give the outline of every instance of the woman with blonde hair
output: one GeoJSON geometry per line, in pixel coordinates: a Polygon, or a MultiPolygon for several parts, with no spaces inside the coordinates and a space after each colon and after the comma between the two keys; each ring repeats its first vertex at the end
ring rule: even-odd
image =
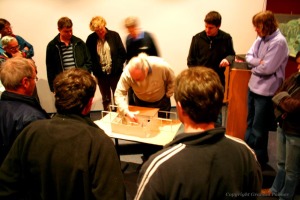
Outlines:
{"type": "Polygon", "coordinates": [[[91,55],[93,65],[92,67],[92,71],[95,76],[98,80],[99,87],[102,97],[103,109],[107,111],[109,110],[109,106],[115,102],[112,102],[111,91],[114,93],[118,82],[123,70],[124,64],[126,60],[126,51],[119,34],[106,28],[106,20],[100,16],[96,16],[91,19],[89,27],[92,32],[87,38],[86,43],[91,55]]]}

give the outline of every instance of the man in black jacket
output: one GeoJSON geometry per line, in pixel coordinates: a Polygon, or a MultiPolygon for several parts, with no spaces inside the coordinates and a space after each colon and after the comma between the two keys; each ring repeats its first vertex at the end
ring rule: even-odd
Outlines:
{"type": "MultiPolygon", "coordinates": [[[[222,18],[220,14],[216,11],[210,11],[205,17],[204,21],[205,23],[205,30],[202,31],[193,36],[190,46],[187,62],[188,67],[205,66],[214,70],[218,75],[224,88],[225,88],[225,68],[232,64],[235,57],[235,53],[234,49],[231,35],[221,30],[220,30],[222,18]]],[[[216,124],[225,126],[226,117],[226,106],[223,106],[223,115],[220,113],[218,118],[216,124]]]]}
{"type": "Polygon", "coordinates": [[[233,46],[232,37],[227,33],[221,30],[220,31],[222,17],[219,13],[215,11],[211,11],[206,15],[204,20],[205,24],[205,30],[193,36],[191,43],[187,60],[188,67],[205,66],[212,69],[219,75],[222,85],[225,86],[225,74],[224,76],[225,69],[224,67],[228,66],[233,63],[235,52],[233,46]]]}
{"type": "Polygon", "coordinates": [[[161,151],[151,156],[142,167],[140,173],[138,181],[139,187],[135,199],[147,199],[151,200],[160,199],[187,199],[191,200],[206,199],[230,199],[237,198],[256,199],[261,189],[262,179],[261,169],[254,153],[242,140],[225,135],[226,130],[223,127],[215,128],[214,123],[222,106],[223,96],[223,89],[218,75],[211,69],[204,67],[188,68],[180,73],[176,79],[175,84],[175,91],[174,95],[176,103],[177,112],[180,120],[184,126],[184,133],[177,135],[174,140],[170,143],[161,151]]]}
{"type": "Polygon", "coordinates": [[[90,72],[91,72],[92,64],[91,57],[86,45],[81,39],[73,35],[73,28],[72,30],[73,25],[72,21],[67,17],[63,17],[58,20],[58,27],[59,33],[54,39],[49,42],[47,46],[46,57],[46,61],[47,73],[48,81],[51,92],[53,92],[53,81],[58,74],[63,71],[68,69],[75,68],[82,68],[90,72]]]}
{"type": "Polygon", "coordinates": [[[123,177],[120,167],[120,163],[112,140],[95,124],[87,116],[90,111],[97,84],[95,79],[87,70],[73,68],[73,69],[67,70],[57,76],[54,82],[55,104],[58,114],[49,120],[39,120],[25,128],[16,140],[0,169],[0,199],[10,198],[35,199],[46,199],[69,200],[78,199],[82,200],[95,199],[116,199],[121,200],[126,198],[123,177]]]}
{"type": "Polygon", "coordinates": [[[38,101],[33,95],[36,87],[37,76],[36,71],[36,67],[32,60],[20,57],[17,57],[9,59],[2,64],[0,70],[0,78],[5,90],[1,95],[0,100],[0,166],[16,138],[23,129],[25,127],[33,121],[40,119],[50,118],[45,111],[41,106],[38,101]]]}

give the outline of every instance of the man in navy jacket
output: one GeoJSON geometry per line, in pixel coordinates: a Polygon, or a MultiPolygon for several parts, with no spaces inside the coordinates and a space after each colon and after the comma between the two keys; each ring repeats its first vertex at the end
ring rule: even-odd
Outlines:
{"type": "Polygon", "coordinates": [[[39,103],[37,99],[33,96],[36,85],[37,77],[36,71],[36,67],[32,61],[25,58],[18,57],[14,58],[11,58],[4,62],[2,65],[0,73],[1,81],[6,90],[1,94],[0,105],[0,165],[5,158],[15,139],[23,129],[25,127],[34,120],[49,118],[48,114],[44,110],[39,103]]]}

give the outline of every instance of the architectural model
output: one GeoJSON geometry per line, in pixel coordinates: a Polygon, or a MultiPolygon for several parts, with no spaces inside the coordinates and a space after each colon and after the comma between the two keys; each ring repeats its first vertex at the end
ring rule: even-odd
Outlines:
{"type": "Polygon", "coordinates": [[[106,121],[109,120],[111,127],[112,132],[117,133],[135,136],[145,138],[153,137],[162,132],[177,132],[178,128],[178,124],[181,124],[177,118],[177,114],[174,112],[165,112],[166,116],[169,116],[169,118],[159,118],[158,116],[159,108],[150,108],[134,106],[129,106],[129,110],[133,112],[138,111],[137,117],[139,123],[131,122],[126,117],[122,115],[117,112],[109,112],[105,115],[106,121]]]}

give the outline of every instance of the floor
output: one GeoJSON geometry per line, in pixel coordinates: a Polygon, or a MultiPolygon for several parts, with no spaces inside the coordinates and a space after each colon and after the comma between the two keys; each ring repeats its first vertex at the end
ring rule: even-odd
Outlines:
{"type": "MultiPolygon", "coordinates": [[[[138,175],[138,168],[142,162],[140,149],[141,149],[138,143],[126,141],[119,140],[121,156],[120,156],[122,171],[123,169],[124,178],[127,191],[127,199],[129,200],[133,199],[136,192],[137,186],[136,182],[138,175]]],[[[268,147],[269,153],[269,166],[264,169],[263,174],[263,188],[270,188],[273,182],[274,178],[276,174],[276,132],[269,132],[269,143],[268,147]]],[[[96,120],[101,118],[101,112],[92,112],[91,115],[92,120],[96,120]]],[[[264,200],[268,200],[277,199],[277,197],[262,196],[257,199],[264,200]]],[[[300,200],[300,193],[294,198],[300,200]]]]}

